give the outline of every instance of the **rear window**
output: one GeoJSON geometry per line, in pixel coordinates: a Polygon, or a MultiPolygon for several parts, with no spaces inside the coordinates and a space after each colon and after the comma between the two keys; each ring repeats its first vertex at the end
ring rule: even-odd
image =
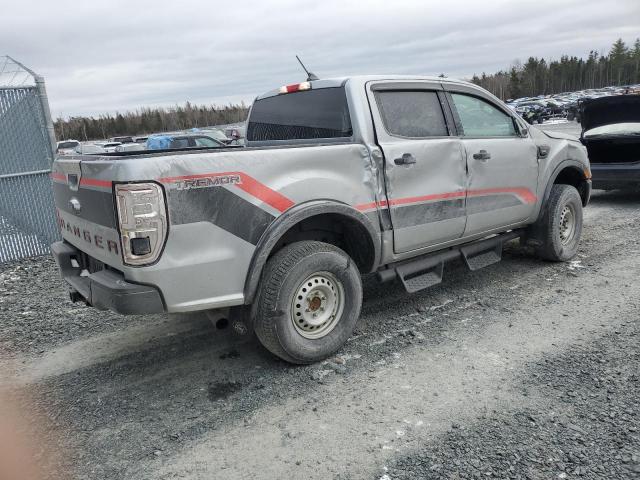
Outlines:
{"type": "Polygon", "coordinates": [[[57,148],[60,149],[71,149],[76,147],[80,145],[78,141],[64,141],[59,143],[57,148]]]}
{"type": "Polygon", "coordinates": [[[344,87],[333,87],[279,95],[262,99],[255,102],[252,108],[247,130],[247,140],[252,141],[290,140],[337,138],[351,137],[352,129],[344,87]]]}

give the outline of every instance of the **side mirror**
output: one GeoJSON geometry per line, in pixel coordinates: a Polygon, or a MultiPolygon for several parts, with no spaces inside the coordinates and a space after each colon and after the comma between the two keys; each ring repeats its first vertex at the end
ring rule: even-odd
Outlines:
{"type": "Polygon", "coordinates": [[[521,126],[519,128],[519,133],[521,137],[525,137],[528,135],[529,131],[529,129],[525,127],[521,126]]]}

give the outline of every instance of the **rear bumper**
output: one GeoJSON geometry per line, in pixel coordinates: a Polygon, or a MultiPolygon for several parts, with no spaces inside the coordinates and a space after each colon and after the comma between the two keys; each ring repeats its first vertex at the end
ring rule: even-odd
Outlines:
{"type": "Polygon", "coordinates": [[[592,175],[593,189],[606,189],[629,188],[640,186],[640,162],[621,164],[602,164],[592,163],[590,167],[592,175]]]}
{"type": "Polygon", "coordinates": [[[154,287],[129,282],[125,280],[123,274],[113,270],[106,269],[94,273],[81,275],[82,267],[75,267],[71,260],[79,261],[80,251],[68,243],[62,241],[52,244],[51,251],[57,263],[63,278],[70,285],[72,300],[76,301],[81,299],[93,307],[104,310],[110,310],[122,314],[139,314],[160,313],[166,311],[159,290],[154,287]]]}

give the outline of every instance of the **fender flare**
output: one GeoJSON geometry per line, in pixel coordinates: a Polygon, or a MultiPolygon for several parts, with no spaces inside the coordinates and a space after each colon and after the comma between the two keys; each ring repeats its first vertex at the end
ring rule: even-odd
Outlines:
{"type": "Polygon", "coordinates": [[[259,240],[249,266],[244,288],[245,305],[253,302],[264,267],[275,245],[289,229],[305,219],[322,214],[339,214],[350,218],[360,223],[368,232],[374,248],[374,261],[369,271],[375,271],[379,265],[381,253],[380,229],[375,227],[373,223],[366,215],[349,205],[329,200],[319,200],[299,204],[288,210],[271,223],[262,235],[259,240]]]}
{"type": "MultiPolygon", "coordinates": [[[[547,182],[544,193],[542,199],[540,210],[538,217],[539,219],[541,215],[543,215],[552,187],[560,172],[566,168],[573,168],[577,171],[582,175],[584,175],[585,165],[578,160],[572,159],[565,159],[558,164],[553,171],[550,176],[547,182]]],[[[588,180],[586,179],[583,181],[588,182],[588,180]]]]}

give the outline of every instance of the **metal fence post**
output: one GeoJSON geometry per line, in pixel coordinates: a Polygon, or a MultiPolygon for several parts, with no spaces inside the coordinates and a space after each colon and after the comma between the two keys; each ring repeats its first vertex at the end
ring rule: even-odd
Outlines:
{"type": "Polygon", "coordinates": [[[51,155],[50,160],[53,161],[56,150],[56,141],[55,132],[47,96],[44,78],[40,75],[34,75],[34,78],[40,102],[44,116],[51,150],[51,155]]]}

